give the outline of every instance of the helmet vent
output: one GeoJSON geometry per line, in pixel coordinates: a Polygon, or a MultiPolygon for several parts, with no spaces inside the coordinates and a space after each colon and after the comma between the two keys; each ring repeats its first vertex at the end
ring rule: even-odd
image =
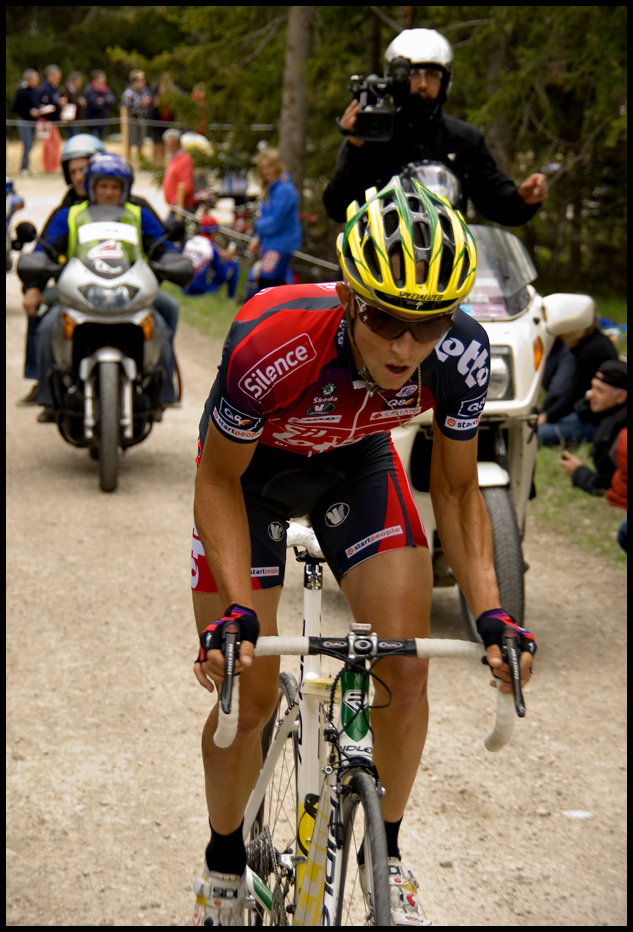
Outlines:
{"type": "Polygon", "coordinates": [[[389,256],[391,269],[394,281],[399,288],[403,287],[405,283],[405,269],[404,256],[401,244],[398,242],[393,245],[390,251],[389,256]]]}
{"type": "Polygon", "coordinates": [[[462,266],[457,287],[457,290],[460,290],[464,284],[467,278],[470,271],[471,266],[470,259],[468,252],[464,249],[462,266]]]}
{"type": "Polygon", "coordinates": [[[384,212],[384,226],[386,239],[390,237],[399,229],[399,218],[397,209],[384,212]]]}
{"type": "Polygon", "coordinates": [[[372,240],[368,239],[364,245],[363,252],[365,260],[374,278],[382,283],[382,277],[374,244],[372,240]]]}

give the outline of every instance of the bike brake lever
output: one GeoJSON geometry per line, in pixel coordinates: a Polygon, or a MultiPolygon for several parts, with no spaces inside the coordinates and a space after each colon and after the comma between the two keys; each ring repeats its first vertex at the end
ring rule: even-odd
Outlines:
{"type": "Polygon", "coordinates": [[[515,708],[518,717],[525,717],[525,704],[521,688],[520,659],[520,652],[517,633],[513,628],[506,627],[502,636],[502,659],[508,664],[510,672],[515,708]]]}
{"type": "Polygon", "coordinates": [[[222,710],[226,715],[230,714],[231,706],[232,690],[236,660],[239,655],[240,640],[239,639],[240,632],[239,625],[233,621],[228,621],[223,626],[223,631],[222,635],[223,639],[222,649],[225,657],[225,677],[221,688],[220,699],[222,710]]]}

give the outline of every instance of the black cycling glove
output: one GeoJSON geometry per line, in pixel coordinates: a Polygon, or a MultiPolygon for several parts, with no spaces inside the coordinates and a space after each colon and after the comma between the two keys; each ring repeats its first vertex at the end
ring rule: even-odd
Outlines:
{"type": "Polygon", "coordinates": [[[224,642],[224,624],[229,621],[238,622],[240,630],[240,640],[251,641],[255,646],[259,633],[259,624],[255,612],[236,603],[232,603],[227,609],[219,620],[209,625],[200,635],[200,650],[195,662],[205,662],[207,651],[215,649],[223,650],[224,642]]]}
{"type": "MultiPolygon", "coordinates": [[[[508,613],[500,608],[485,612],[476,620],[477,628],[486,649],[493,644],[503,647],[502,640],[504,628],[511,627],[517,632],[518,645],[521,652],[526,651],[533,655],[536,653],[537,646],[533,634],[526,629],[520,627],[508,613]]],[[[485,657],[482,662],[486,662],[485,657]]]]}

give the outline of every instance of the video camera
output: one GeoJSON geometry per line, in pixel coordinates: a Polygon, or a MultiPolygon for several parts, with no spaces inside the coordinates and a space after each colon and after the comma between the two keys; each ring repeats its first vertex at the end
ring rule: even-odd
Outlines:
{"type": "Polygon", "coordinates": [[[389,77],[383,77],[373,74],[365,78],[359,74],[351,76],[348,86],[353,93],[354,99],[359,100],[360,108],[353,131],[353,135],[367,141],[388,141],[392,138],[394,125],[394,116],[402,107],[409,95],[409,77],[411,69],[411,62],[402,56],[391,61],[389,77]]]}

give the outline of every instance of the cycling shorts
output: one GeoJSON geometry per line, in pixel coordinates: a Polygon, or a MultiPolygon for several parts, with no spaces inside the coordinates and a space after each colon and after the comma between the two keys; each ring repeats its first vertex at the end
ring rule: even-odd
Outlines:
{"type": "MultiPolygon", "coordinates": [[[[309,457],[260,445],[241,479],[251,537],[251,577],[253,589],[265,589],[284,585],[287,520],[308,515],[328,563],[338,582],[355,566],[381,552],[415,546],[429,547],[407,477],[388,433],[369,436],[358,443],[309,457]]],[[[197,592],[218,592],[204,554],[203,546],[194,527],[191,559],[192,589],[197,592]]]]}

